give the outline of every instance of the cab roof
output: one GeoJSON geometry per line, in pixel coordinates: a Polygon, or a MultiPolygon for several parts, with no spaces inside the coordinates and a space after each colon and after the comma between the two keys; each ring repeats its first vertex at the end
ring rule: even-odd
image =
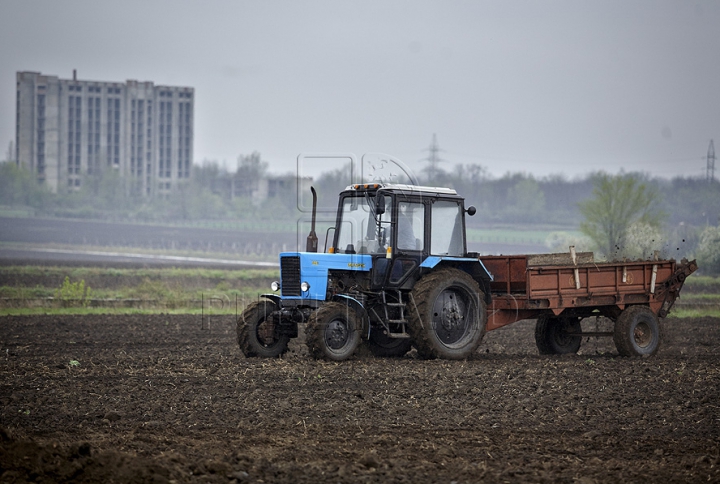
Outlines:
{"type": "Polygon", "coordinates": [[[373,183],[365,183],[363,184],[356,184],[346,187],[345,191],[367,191],[388,190],[392,190],[400,192],[411,192],[436,194],[457,195],[456,190],[450,188],[422,186],[415,185],[399,184],[373,183]]]}

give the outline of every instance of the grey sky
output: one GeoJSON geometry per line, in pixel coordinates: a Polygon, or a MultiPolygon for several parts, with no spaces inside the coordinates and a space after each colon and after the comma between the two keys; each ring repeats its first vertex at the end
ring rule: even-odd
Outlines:
{"type": "Polygon", "coordinates": [[[482,163],[497,177],[508,171],[573,176],[594,171],[644,171],[656,176],[704,176],[706,151],[711,137],[720,145],[720,1],[644,1],[350,2],[28,1],[0,0],[0,146],[4,154],[8,142],[14,139],[15,71],[29,69],[70,79],[74,67],[82,80],[122,81],[132,79],[195,87],[195,163],[211,158],[234,165],[237,155],[259,150],[275,172],[291,171],[300,152],[386,152],[417,168],[435,132],[449,168],[456,163],[482,163]]]}

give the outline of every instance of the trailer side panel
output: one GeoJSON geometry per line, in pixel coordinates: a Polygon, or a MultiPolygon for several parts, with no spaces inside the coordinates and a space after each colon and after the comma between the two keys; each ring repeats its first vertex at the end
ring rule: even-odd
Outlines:
{"type": "Polygon", "coordinates": [[[676,298],[685,276],[693,272],[698,267],[692,262],[679,265],[673,260],[593,263],[553,265],[531,265],[527,255],[481,257],[482,261],[495,278],[491,285],[492,304],[488,306],[488,317],[487,330],[492,330],[522,319],[532,319],[549,312],[558,315],[564,312],[582,316],[599,313],[613,318],[629,305],[645,304],[657,315],[663,317],[676,298]]]}

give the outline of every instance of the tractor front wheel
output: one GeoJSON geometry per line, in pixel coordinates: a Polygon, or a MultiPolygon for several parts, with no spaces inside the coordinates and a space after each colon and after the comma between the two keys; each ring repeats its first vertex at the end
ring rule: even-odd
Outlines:
{"type": "Polygon", "coordinates": [[[306,326],[306,343],[311,354],[314,358],[335,361],[342,361],[351,357],[360,343],[360,320],[354,309],[345,303],[337,302],[328,302],[314,312],[306,326]]]}
{"type": "Polygon", "coordinates": [[[267,299],[261,299],[248,305],[240,315],[237,322],[237,338],[240,348],[246,357],[277,357],[286,352],[288,348],[289,336],[278,333],[278,326],[273,318],[273,314],[277,309],[277,304],[267,299]]]}

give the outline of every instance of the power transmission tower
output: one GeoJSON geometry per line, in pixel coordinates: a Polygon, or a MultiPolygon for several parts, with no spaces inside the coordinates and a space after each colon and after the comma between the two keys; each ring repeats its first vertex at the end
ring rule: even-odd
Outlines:
{"type": "Polygon", "coordinates": [[[706,180],[711,183],[714,182],[715,157],[714,144],[713,140],[711,140],[708,150],[707,159],[706,176],[706,180]]]}
{"type": "Polygon", "coordinates": [[[433,134],[432,144],[425,151],[429,151],[428,157],[423,159],[422,161],[427,161],[429,164],[425,171],[427,172],[429,180],[434,181],[436,177],[439,172],[438,163],[445,161],[439,157],[439,152],[442,151],[439,147],[437,140],[436,134],[433,134]]]}

